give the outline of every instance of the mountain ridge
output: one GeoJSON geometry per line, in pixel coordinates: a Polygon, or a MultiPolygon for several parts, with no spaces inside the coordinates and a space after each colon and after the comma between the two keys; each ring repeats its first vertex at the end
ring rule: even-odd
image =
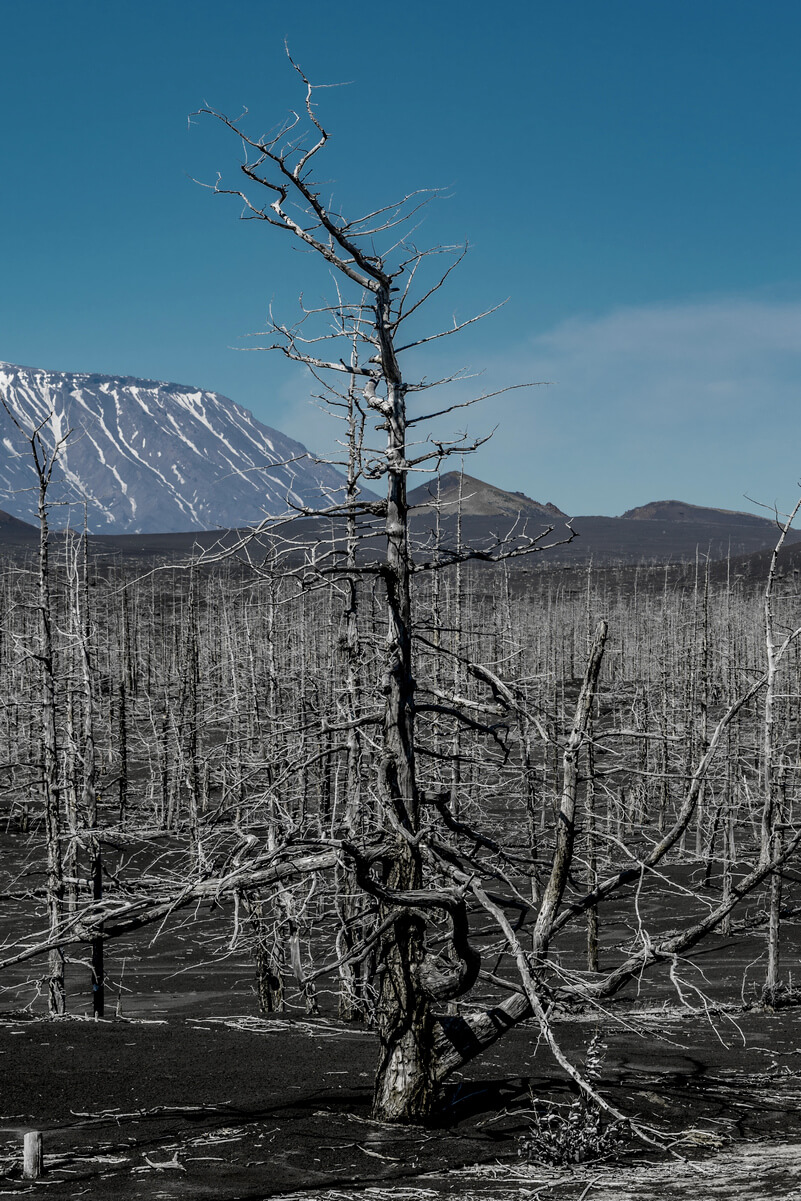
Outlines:
{"type": "MultiPolygon", "coordinates": [[[[343,498],[344,478],[329,464],[318,462],[303,445],[262,424],[247,409],[220,394],[172,382],[95,372],[62,372],[0,363],[0,395],[23,431],[41,427],[50,450],[74,426],[48,495],[53,501],[87,498],[91,533],[96,537],[124,538],[132,553],[147,554],[147,546],[168,547],[173,534],[190,547],[196,533],[206,542],[215,535],[258,524],[265,516],[329,506],[332,499],[343,498]]],[[[665,561],[691,558],[698,551],[713,558],[754,553],[775,545],[776,519],[674,500],[651,501],[626,511],[621,517],[582,516],[572,519],[578,538],[548,552],[549,563],[665,561]]],[[[408,491],[413,528],[418,540],[432,520],[438,496],[449,538],[457,515],[461,514],[464,537],[475,546],[491,545],[508,530],[514,538],[570,521],[559,506],[496,486],[459,471],[449,471],[408,491]]],[[[4,407],[0,407],[0,509],[0,543],[21,546],[38,537],[35,477],[26,438],[4,407]]],[[[50,513],[53,529],[66,524],[67,511],[56,504],[50,513]]],[[[83,513],[70,519],[74,528],[83,526],[83,513]]],[[[791,530],[788,541],[799,541],[801,534],[791,530]]]]}
{"type": "Polygon", "coordinates": [[[439,501],[444,513],[455,515],[460,512],[464,516],[527,516],[569,520],[568,516],[554,504],[535,501],[524,493],[505,490],[462,472],[451,471],[425,482],[409,492],[407,498],[409,504],[418,510],[432,510],[439,501]]]}
{"type": "MultiPolygon", "coordinates": [[[[638,519],[579,515],[570,522],[577,535],[569,544],[555,545],[545,555],[537,555],[531,564],[537,571],[585,566],[591,561],[598,567],[692,563],[698,559],[721,562],[728,560],[739,573],[760,578],[764,575],[764,561],[777,542],[776,524],[764,518],[732,523],[703,521],[638,519]]],[[[91,535],[92,552],[111,557],[182,560],[202,550],[222,552],[239,544],[241,531],[217,528],[203,531],[131,533],[91,535]]],[[[556,527],[548,542],[560,541],[559,521],[550,514],[495,513],[488,515],[461,515],[462,542],[480,550],[496,545],[499,537],[509,536],[513,540],[556,527]]],[[[444,515],[438,536],[432,508],[424,506],[411,510],[412,541],[417,546],[429,546],[440,535],[448,545],[453,542],[456,522],[453,513],[444,515]]],[[[38,528],[0,511],[0,551],[35,553],[39,536],[38,528]]],[[[280,528],[300,545],[312,545],[316,538],[329,539],[333,530],[329,519],[298,519],[280,528]]],[[[801,553],[801,530],[789,531],[782,561],[794,563],[801,553]]],[[[374,538],[369,543],[378,553],[380,543],[374,538]]],[[[265,534],[265,546],[270,543],[270,534],[265,534]]],[[[520,558],[518,567],[530,561],[520,558]]]]}
{"type": "Polygon", "coordinates": [[[620,515],[620,520],[645,520],[685,522],[710,522],[726,524],[733,524],[745,521],[751,523],[767,523],[775,527],[775,518],[767,518],[757,514],[720,508],[694,505],[688,502],[670,499],[648,502],[644,505],[628,510],[620,515]]]}
{"type": "MultiPolygon", "coordinates": [[[[0,393],[6,407],[0,408],[0,441],[5,451],[0,460],[0,506],[20,520],[35,518],[35,479],[26,435],[40,426],[49,452],[72,429],[54,470],[52,499],[87,501],[90,529],[95,533],[156,533],[246,526],[294,508],[326,506],[344,487],[344,477],[331,465],[317,461],[306,447],[258,421],[249,410],[220,394],[186,385],[135,377],[86,372],[64,372],[0,363],[0,393]]],[[[67,514],[53,509],[53,526],[66,524],[67,514]]]]}

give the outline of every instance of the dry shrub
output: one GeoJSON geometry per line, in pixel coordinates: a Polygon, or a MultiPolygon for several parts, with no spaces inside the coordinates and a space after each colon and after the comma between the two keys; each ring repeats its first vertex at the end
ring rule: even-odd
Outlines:
{"type": "MultiPolygon", "coordinates": [[[[535,1112],[530,1130],[520,1141],[519,1155],[529,1163],[535,1162],[556,1166],[564,1166],[609,1158],[618,1153],[628,1141],[629,1135],[628,1123],[609,1120],[595,1100],[582,1092],[568,1105],[551,1105],[545,1113],[535,1112]]],[[[593,1086],[599,1081],[605,1050],[602,1033],[598,1030],[588,1046],[585,1063],[584,1076],[593,1086]]]]}

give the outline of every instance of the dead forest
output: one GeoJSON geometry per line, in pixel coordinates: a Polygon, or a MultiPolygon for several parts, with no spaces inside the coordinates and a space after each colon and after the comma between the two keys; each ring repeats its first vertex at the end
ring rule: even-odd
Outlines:
{"type": "Polygon", "coordinates": [[[798,581],[782,560],[783,527],[765,579],[758,584],[699,556],[691,568],[548,570],[548,550],[581,533],[513,523],[476,546],[457,512],[438,512],[426,528],[415,525],[406,485],[477,449],[483,439],[442,435],[442,421],[474,401],[446,400],[459,372],[440,380],[427,375],[424,345],[462,331],[485,314],[428,326],[420,318],[463,257],[447,246],[421,251],[413,240],[421,193],[349,220],[325,200],[312,174],[329,140],[309,82],[298,69],[306,104],[272,134],[259,136],[211,109],[202,114],[242,148],[238,186],[212,185],[270,238],[277,226],[335,281],[331,303],[302,311],[293,325],[271,316],[266,345],[310,371],[342,429],[343,487],[313,510],[295,509],[181,564],[103,559],[85,534],[50,535],[50,485],[67,432],[17,429],[31,457],[41,519],[38,559],[6,558],[0,576],[0,754],[6,909],[0,976],[5,1006],[60,1017],[76,1005],[101,1017],[121,988],[118,943],[141,959],[173,924],[202,922],[208,952],[247,961],[254,1014],[302,1013],[370,1031],[376,1047],[370,1120],[388,1126],[427,1126],[441,1118],[444,1095],[461,1072],[522,1026],[575,1089],[580,1120],[534,1139],[579,1137],[603,1151],[609,1130],[665,1146],[650,1115],[623,1109],[599,1087],[599,1043],[580,1060],[566,1050],[558,1029],[564,1015],[590,1016],[601,1027],[628,1022],[631,1006],[649,1002],[711,1022],[745,1006],[770,1013],[799,999],[782,945],[796,915],[801,708],[798,581]],[[705,971],[709,949],[754,945],[736,982],[705,971]]]}
{"type": "MultiPolygon", "coordinates": [[[[412,894],[425,926],[424,986],[433,1011],[431,1045],[440,1080],[504,1032],[481,1021],[502,1007],[509,1025],[533,1016],[548,1030],[550,1013],[582,1006],[610,1012],[633,993],[693,1006],[792,1004],[792,962],[782,963],[782,923],[793,919],[800,721],[797,582],[776,560],[768,598],[751,583],[710,577],[710,567],[556,571],[461,565],[436,573],[414,594],[416,754],[421,804],[419,841],[426,857],[427,887],[412,894]],[[762,929],[765,951],[730,997],[705,980],[692,957],[695,947],[762,929]],[[536,953],[538,930],[568,830],[564,886],[536,953]]],[[[66,537],[50,552],[44,623],[39,562],[4,563],[0,664],[5,686],[1,728],[6,866],[4,892],[17,913],[3,949],[3,967],[27,969],[5,985],[5,1007],[66,1012],[104,1012],[106,946],[117,978],[114,938],[188,917],[202,904],[216,909],[216,953],[245,952],[252,965],[253,1012],[322,1014],[374,1028],[381,1003],[380,932],[387,920],[386,845],[390,827],[380,788],[385,617],[379,580],[319,589],[267,562],[139,569],[93,558],[82,537],[66,537]]]]}

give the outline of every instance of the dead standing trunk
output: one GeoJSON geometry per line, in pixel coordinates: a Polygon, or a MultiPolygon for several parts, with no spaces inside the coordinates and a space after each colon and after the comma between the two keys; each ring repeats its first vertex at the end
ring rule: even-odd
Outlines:
{"type": "MultiPolygon", "coordinates": [[[[81,740],[81,751],[83,763],[82,808],[85,822],[89,829],[89,873],[92,898],[95,903],[103,898],[103,875],[102,846],[99,830],[99,811],[97,783],[97,762],[94,715],[94,689],[95,669],[92,654],[94,643],[90,607],[88,534],[85,527],[81,547],[81,579],[76,581],[75,609],[78,620],[81,680],[83,695],[83,722],[81,740]]],[[[92,1004],[93,1013],[96,1018],[103,1018],[105,1010],[105,980],[103,928],[101,923],[91,940],[92,1004]]]]}
{"type": "MultiPolygon", "coordinates": [[[[420,1121],[432,1113],[437,1070],[425,948],[426,919],[404,894],[420,892],[424,879],[415,755],[415,682],[413,677],[411,579],[413,568],[409,543],[406,473],[429,462],[436,470],[448,455],[468,453],[482,443],[462,436],[444,443],[430,437],[423,452],[407,459],[407,426],[464,407],[459,401],[434,414],[406,417],[406,394],[435,387],[434,381],[404,382],[396,356],[423,344],[459,332],[486,313],[402,344],[401,326],[444,284],[460,255],[413,300],[412,285],[432,252],[419,251],[396,230],[411,219],[428,194],[410,193],[397,204],[349,221],[327,209],[313,171],[312,161],[325,148],[329,135],[317,116],[313,87],[296,64],[292,64],[306,87],[305,115],[295,114],[272,137],[255,139],[222,114],[204,109],[238,135],[246,154],[239,168],[249,182],[244,189],[215,186],[215,192],[237,196],[253,219],[288,231],[336,272],[337,302],[320,310],[307,310],[312,321],[325,320],[319,336],[301,323],[290,327],[271,320],[270,329],[276,340],[270,346],[325,377],[358,376],[367,408],[379,418],[377,428],[386,432],[385,449],[360,457],[366,478],[386,482],[386,500],[378,503],[350,496],[344,506],[335,502],[315,514],[329,517],[346,512],[384,517],[386,550],[381,562],[359,565],[359,572],[380,576],[386,593],[387,633],[380,679],[380,702],[367,721],[377,729],[377,801],[385,831],[380,880],[366,872],[360,883],[366,895],[378,900],[380,936],[376,954],[376,1018],[380,1050],[372,1116],[383,1121],[420,1121]],[[383,234],[391,230],[392,243],[385,256],[376,250],[383,234]],[[360,352],[355,363],[339,353],[344,341],[360,352]],[[248,194],[249,187],[260,193],[256,204],[248,194]],[[359,299],[350,300],[350,288],[359,290],[359,299]]],[[[305,576],[352,576],[352,565],[322,560],[311,554],[305,576]]],[[[423,888],[423,903],[442,910],[442,897],[423,888]]],[[[527,539],[520,554],[544,547],[539,539],[527,539]]]]}
{"type": "MultiPolygon", "coordinates": [[[[560,806],[557,816],[556,840],[551,862],[551,869],[532,934],[532,960],[541,969],[546,965],[550,939],[554,933],[563,895],[573,861],[578,792],[580,755],[587,738],[608,632],[608,623],[604,619],[596,625],[583,681],[577,702],[573,725],[562,755],[562,782],[560,806]]],[[[451,1073],[485,1051],[513,1027],[532,1016],[533,1011],[530,999],[524,991],[516,993],[491,1009],[464,1016],[440,1017],[435,1031],[437,1080],[441,1082],[451,1073]]]]}
{"type": "MultiPolygon", "coordinates": [[[[419,827],[419,801],[414,750],[414,680],[412,668],[411,567],[406,489],[406,404],[405,391],[390,332],[390,289],[388,280],[376,293],[375,312],[385,396],[379,399],[372,380],[365,391],[369,406],[382,414],[387,437],[386,461],[387,469],[386,558],[383,566],[388,622],[384,676],[383,753],[380,769],[380,791],[386,826],[395,832],[394,852],[386,870],[385,884],[394,891],[419,890],[423,880],[421,856],[416,837],[419,827]]],[[[435,1086],[432,1051],[433,1025],[429,999],[419,980],[425,954],[424,923],[418,915],[403,911],[386,928],[379,944],[377,1021],[380,1049],[373,1104],[373,1118],[384,1121],[419,1121],[432,1111],[435,1086]]],[[[392,916],[392,910],[383,904],[379,919],[384,922],[392,916]]]]}
{"type": "MultiPolygon", "coordinates": [[[[47,493],[58,459],[70,436],[70,431],[62,432],[61,420],[57,417],[48,395],[48,410],[42,422],[32,431],[25,429],[1,395],[0,402],[30,448],[37,485],[37,507],[39,526],[39,547],[37,593],[37,616],[38,620],[36,658],[39,666],[41,718],[41,758],[47,865],[45,890],[50,941],[54,942],[63,923],[65,906],[65,886],[61,844],[62,832],[62,781],[60,768],[57,711],[58,700],[56,654],[53,633],[55,622],[49,554],[49,505],[47,493]],[[49,426],[53,437],[52,449],[48,449],[42,433],[49,426]]],[[[63,954],[59,946],[53,946],[48,955],[48,1011],[51,1016],[63,1015],[66,1010],[63,954]]]]}
{"type": "Polygon", "coordinates": [[[578,771],[581,748],[586,738],[608,631],[607,621],[600,621],[596,628],[584,679],[578,700],[574,722],[563,756],[563,780],[561,801],[557,819],[556,841],[549,880],[544,891],[532,937],[532,950],[535,958],[545,958],[572,862],[579,777],[578,771]]]}
{"type": "MultiPolygon", "coordinates": [[[[47,490],[50,478],[47,461],[42,459],[41,443],[37,433],[31,441],[39,480],[38,513],[40,530],[39,549],[39,656],[42,686],[42,743],[47,869],[46,892],[49,930],[52,938],[62,924],[64,905],[64,878],[61,854],[61,793],[56,706],[56,674],[53,639],[53,613],[49,563],[47,490]]],[[[48,1011],[51,1017],[66,1013],[66,1001],[63,954],[59,948],[53,948],[48,955],[48,1011]]]]}
{"type": "MultiPolygon", "coordinates": [[[[347,399],[348,440],[346,538],[346,567],[353,573],[344,579],[346,599],[342,615],[341,644],[346,658],[343,703],[348,724],[343,827],[349,839],[358,837],[367,815],[363,810],[366,801],[361,788],[362,735],[358,724],[362,707],[361,657],[358,583],[355,570],[358,532],[354,505],[358,498],[358,468],[363,439],[364,413],[356,404],[357,378],[353,373],[350,378],[347,399]]],[[[336,869],[337,912],[341,924],[336,946],[340,955],[339,973],[340,985],[338,1013],[342,1020],[350,1022],[371,1020],[372,1001],[367,984],[374,973],[373,956],[366,953],[357,964],[350,958],[357,944],[367,931],[364,898],[359,895],[352,870],[341,864],[336,869]]],[[[351,366],[358,366],[357,347],[354,343],[351,358],[351,366]]]]}

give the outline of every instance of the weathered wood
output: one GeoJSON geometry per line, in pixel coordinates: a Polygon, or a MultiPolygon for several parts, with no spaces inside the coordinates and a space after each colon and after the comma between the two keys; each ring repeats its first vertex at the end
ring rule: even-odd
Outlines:
{"type": "Polygon", "coordinates": [[[602,619],[597,625],[577,705],[573,726],[563,756],[563,787],[550,877],[544,891],[532,938],[532,948],[537,956],[546,953],[572,861],[578,781],[579,754],[586,737],[608,631],[608,623],[602,619]]]}
{"type": "Polygon", "coordinates": [[[29,1131],[24,1135],[23,1154],[23,1179],[37,1179],[43,1174],[43,1138],[40,1131],[29,1131]]]}
{"type": "MultiPolygon", "coordinates": [[[[406,488],[406,393],[394,347],[391,290],[389,280],[380,280],[374,310],[374,326],[386,396],[379,398],[372,379],[364,391],[368,406],[382,416],[387,438],[385,461],[387,465],[386,556],[383,568],[388,626],[382,687],[384,694],[382,758],[378,789],[386,817],[398,833],[387,877],[387,887],[400,892],[421,889],[424,876],[421,852],[416,839],[420,829],[420,803],[415,754],[415,683],[412,658],[411,556],[406,488]]],[[[425,925],[418,915],[409,913],[384,926],[379,945],[378,961],[380,969],[376,1021],[380,1049],[371,1116],[380,1121],[417,1121],[426,1119],[433,1109],[435,1086],[431,1051],[433,1026],[430,998],[420,984],[420,974],[426,958],[425,925]]],[[[390,912],[382,906],[378,914],[385,923],[390,912]]]]}

